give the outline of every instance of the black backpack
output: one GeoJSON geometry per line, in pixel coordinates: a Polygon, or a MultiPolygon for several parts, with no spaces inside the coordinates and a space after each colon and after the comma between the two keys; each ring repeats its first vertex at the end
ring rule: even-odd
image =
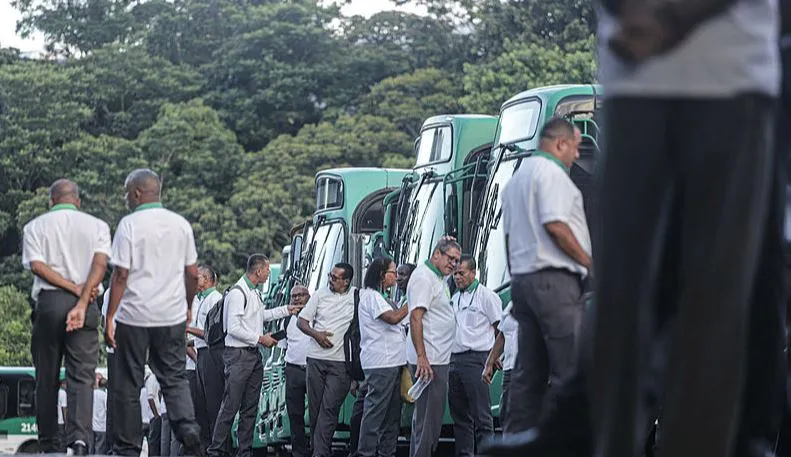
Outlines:
{"type": "Polygon", "coordinates": [[[351,378],[355,381],[362,381],[366,378],[360,362],[361,344],[361,337],[358,314],[359,308],[359,289],[355,289],[354,294],[354,312],[352,321],[349,328],[344,336],[344,352],[347,371],[351,378]]]}
{"type": "Polygon", "coordinates": [[[224,305],[229,292],[234,289],[238,289],[243,294],[244,300],[244,307],[246,310],[247,301],[247,297],[240,285],[235,285],[226,289],[221,300],[220,300],[208,311],[204,328],[206,342],[210,347],[214,347],[224,345],[224,340],[227,333],[224,328],[223,324],[224,316],[224,305]]]}

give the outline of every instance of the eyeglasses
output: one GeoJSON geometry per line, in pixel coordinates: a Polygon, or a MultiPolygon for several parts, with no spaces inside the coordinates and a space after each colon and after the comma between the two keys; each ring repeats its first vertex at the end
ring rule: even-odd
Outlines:
{"type": "Polygon", "coordinates": [[[444,251],[439,250],[441,254],[448,258],[450,264],[453,265],[457,265],[460,261],[460,257],[451,256],[444,251]]]}
{"type": "Polygon", "coordinates": [[[329,273],[328,276],[331,281],[341,281],[345,280],[345,278],[338,276],[336,276],[331,273],[329,273]]]}

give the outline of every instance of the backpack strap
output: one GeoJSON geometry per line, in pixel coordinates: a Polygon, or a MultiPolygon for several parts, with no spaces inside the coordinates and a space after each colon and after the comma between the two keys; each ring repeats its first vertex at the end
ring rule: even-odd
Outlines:
{"type": "Polygon", "coordinates": [[[225,305],[225,301],[229,295],[231,291],[235,289],[240,291],[242,294],[244,302],[243,309],[246,310],[247,302],[247,297],[244,291],[240,285],[237,284],[227,289],[222,301],[223,309],[222,319],[223,325],[223,330],[227,333],[227,326],[228,326],[226,318],[225,305]]]}
{"type": "Polygon", "coordinates": [[[353,295],[354,312],[353,316],[352,325],[353,326],[359,325],[359,320],[358,316],[360,296],[360,290],[359,288],[355,288],[353,295]]]}

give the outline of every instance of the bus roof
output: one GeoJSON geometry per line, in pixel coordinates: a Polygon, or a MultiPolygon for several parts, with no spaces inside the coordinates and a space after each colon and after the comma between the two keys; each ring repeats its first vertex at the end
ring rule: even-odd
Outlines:
{"type": "Polygon", "coordinates": [[[328,219],[341,218],[347,221],[351,220],[352,215],[360,202],[370,195],[379,190],[395,188],[400,186],[404,177],[410,174],[412,170],[398,169],[370,168],[349,168],[326,169],[316,174],[317,187],[321,178],[332,178],[343,181],[341,206],[335,205],[326,209],[317,209],[314,214],[314,218],[324,216],[328,219]]]}
{"type": "Polygon", "coordinates": [[[502,105],[504,107],[520,100],[531,97],[537,97],[546,100],[550,100],[550,102],[554,99],[571,95],[585,95],[602,94],[602,89],[600,85],[592,84],[563,84],[536,88],[521,92],[510,98],[502,105]]]}

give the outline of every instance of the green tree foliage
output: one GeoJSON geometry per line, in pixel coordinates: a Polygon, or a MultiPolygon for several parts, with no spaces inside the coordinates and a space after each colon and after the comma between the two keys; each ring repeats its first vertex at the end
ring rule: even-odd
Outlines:
{"type": "Polygon", "coordinates": [[[596,69],[592,51],[593,42],[592,38],[576,45],[577,50],[565,51],[558,46],[543,46],[532,43],[515,45],[507,42],[505,52],[492,61],[482,64],[465,66],[464,87],[466,95],[460,100],[469,112],[497,113],[502,103],[516,93],[541,86],[564,83],[589,83],[594,81],[596,69]]]}
{"type": "Polygon", "coordinates": [[[0,362],[7,366],[32,366],[32,361],[29,346],[31,331],[30,308],[27,297],[14,286],[5,285],[0,287],[0,362]]]}
{"type": "Polygon", "coordinates": [[[303,222],[314,209],[314,175],[319,170],[344,166],[409,167],[414,163],[413,142],[425,117],[445,113],[496,113],[503,101],[522,90],[549,84],[592,81],[594,74],[591,3],[578,0],[398,0],[428,6],[429,16],[383,11],[369,18],[341,16],[338,7],[344,0],[16,0],[11,3],[21,12],[20,32],[43,34],[51,52],[44,60],[27,60],[16,49],[0,48],[0,285],[0,312],[14,316],[3,320],[0,364],[29,364],[28,292],[33,277],[21,266],[21,235],[24,224],[47,210],[47,188],[56,178],[69,177],[81,186],[82,210],[108,221],[112,229],[127,212],[123,202],[123,180],[134,168],[151,167],[164,178],[163,203],[192,222],[201,259],[219,271],[224,286],[237,279],[249,254],[262,251],[277,260],[292,225],[303,222]]]}

